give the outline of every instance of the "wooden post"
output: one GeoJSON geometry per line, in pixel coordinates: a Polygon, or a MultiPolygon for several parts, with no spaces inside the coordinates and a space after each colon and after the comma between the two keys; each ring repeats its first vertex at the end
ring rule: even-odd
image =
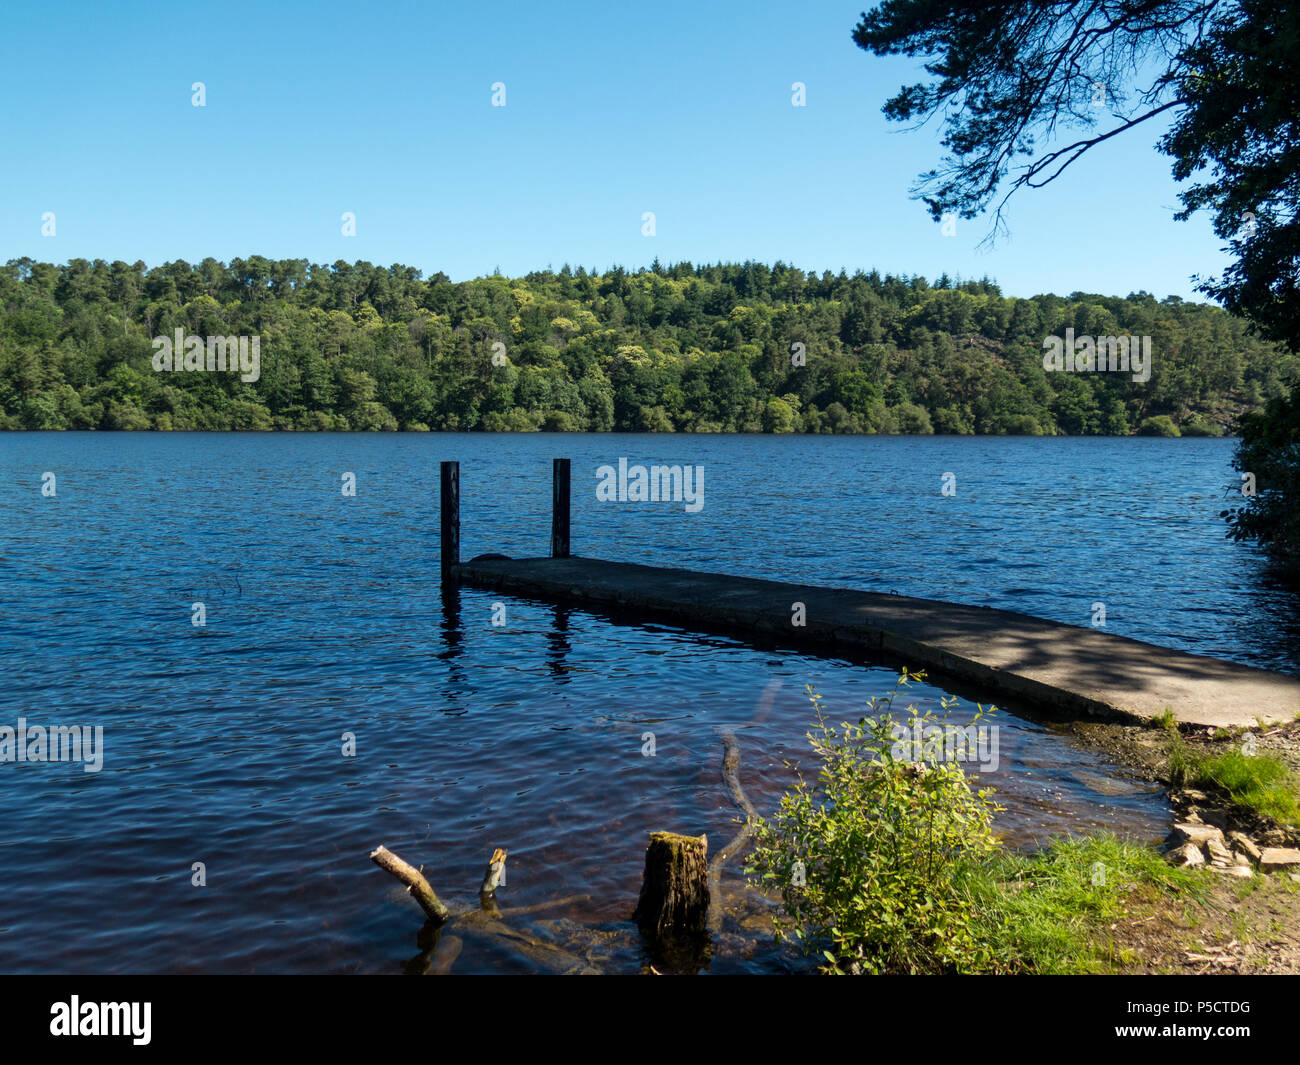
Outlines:
{"type": "Polygon", "coordinates": [[[460,523],[459,510],[459,462],[443,461],[441,465],[440,512],[440,534],[441,574],[445,583],[452,567],[459,564],[460,523]]]}
{"type": "Polygon", "coordinates": [[[553,558],[570,558],[570,458],[558,458],[553,460],[553,514],[552,521],[551,554],[553,558]]]}
{"type": "Polygon", "coordinates": [[[710,898],[707,861],[707,836],[692,837],[666,832],[653,832],[646,851],[644,877],[634,919],[643,932],[653,937],[680,938],[699,937],[705,932],[710,898]]]}

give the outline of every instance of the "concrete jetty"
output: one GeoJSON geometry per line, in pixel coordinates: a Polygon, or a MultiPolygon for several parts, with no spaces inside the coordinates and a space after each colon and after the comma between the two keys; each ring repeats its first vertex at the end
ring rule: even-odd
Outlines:
{"type": "Polygon", "coordinates": [[[847,648],[884,656],[912,669],[930,669],[966,680],[988,691],[991,703],[1000,695],[1076,715],[1108,715],[1146,721],[1170,708],[1179,722],[1218,727],[1255,727],[1257,717],[1267,723],[1292,720],[1300,709],[1300,680],[1281,674],[1161,647],[1094,629],[1066,625],[1018,613],[933,600],[573,557],[562,558],[478,559],[452,567],[450,576],[466,586],[552,601],[607,608],[690,627],[724,628],[734,634],[765,633],[792,644],[830,650],[847,648]],[[802,625],[795,623],[798,603],[803,604],[802,625]]]}
{"type": "Polygon", "coordinates": [[[1063,624],[1014,612],[917,598],[570,556],[569,460],[554,460],[552,557],[517,559],[483,555],[466,563],[459,562],[459,465],[443,463],[441,562],[444,585],[455,584],[671,622],[686,628],[720,629],[740,638],[761,633],[810,650],[864,652],[915,670],[927,669],[966,681],[988,693],[990,703],[1001,697],[1075,716],[1100,715],[1146,721],[1170,709],[1180,723],[1229,728],[1292,721],[1300,711],[1300,679],[1205,656],[1190,654],[1093,629],[1063,624]]]}

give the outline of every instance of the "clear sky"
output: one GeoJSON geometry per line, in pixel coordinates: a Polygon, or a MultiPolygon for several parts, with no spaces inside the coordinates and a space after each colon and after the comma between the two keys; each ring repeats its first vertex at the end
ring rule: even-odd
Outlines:
{"type": "Polygon", "coordinates": [[[1226,261],[1205,217],[1179,222],[1169,159],[1154,151],[1157,124],[1114,138],[1045,190],[1019,192],[1010,205],[1011,235],[982,251],[987,221],[960,222],[950,238],[908,194],[915,176],[939,161],[937,134],[884,121],[880,105],[917,71],[909,60],[874,58],[850,40],[864,2],[580,2],[397,3],[281,2],[142,3],[137,0],[49,0],[7,6],[0,41],[0,258],[166,260],[249,256],[402,263],[462,280],[500,270],[510,276],[564,263],[635,268],[652,262],[783,261],[805,268],[995,278],[1007,294],[1146,291],[1198,300],[1190,275],[1214,275],[1226,261]],[[206,107],[191,106],[192,83],[206,84],[206,107]],[[795,81],[806,83],[806,107],[791,106],[795,81]],[[55,236],[41,236],[43,213],[55,212],[55,236]],[[342,236],[342,213],[355,214],[356,236],[342,236]],[[491,106],[495,82],[505,83],[506,107],[491,106]],[[641,235],[646,211],[655,213],[656,234],[641,235]]]}

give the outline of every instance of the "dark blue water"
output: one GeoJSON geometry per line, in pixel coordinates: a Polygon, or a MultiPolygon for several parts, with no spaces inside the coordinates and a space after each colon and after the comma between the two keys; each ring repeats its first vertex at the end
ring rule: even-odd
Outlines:
{"type": "MultiPolygon", "coordinates": [[[[628,627],[588,613],[469,591],[444,601],[438,585],[438,461],[462,462],[462,553],[544,554],[548,549],[551,457],[573,458],[574,553],[983,603],[1086,626],[1100,601],[1111,632],[1296,673],[1296,602],[1271,587],[1256,553],[1225,541],[1217,512],[1230,501],[1232,442],[1216,440],[405,435],[3,434],[0,445],[0,723],[102,725],[105,763],[97,774],[70,763],[1,764],[0,971],[396,971],[415,954],[420,911],[366,856],[380,842],[425,868],[444,898],[469,903],[494,846],[511,850],[502,906],[528,906],[580,892],[593,899],[518,921],[533,934],[572,947],[577,926],[609,933],[587,956],[605,968],[635,970],[644,961],[623,924],[635,901],[646,833],[659,828],[708,833],[716,851],[736,832],[721,774],[721,728],[734,727],[743,749],[741,777],[758,808],[768,813],[793,777],[786,760],[807,760],[808,683],[823,691],[830,711],[856,717],[867,699],[892,687],[893,670],[659,627],[628,627]],[[622,458],[704,466],[704,505],[597,502],[595,468],[622,458]],[[356,474],[356,496],[342,495],[343,473],[356,474]],[[55,473],[57,495],[41,495],[44,473],[55,473]],[[939,492],[946,472],[956,474],[956,495],[939,492]],[[655,757],[642,755],[644,732],[655,733],[655,757]],[[204,603],[206,625],[192,625],[193,603],[204,603]]],[[[998,826],[1012,843],[1108,824],[1147,837],[1164,834],[1161,798],[1074,746],[1051,726],[1002,714],[999,770],[987,775],[1007,809],[998,826]]],[[[532,971],[536,963],[468,934],[455,971],[532,971]]],[[[712,971],[769,971],[783,964],[775,955],[719,952],[712,971]]],[[[918,685],[916,703],[936,708],[945,689],[918,685]]]]}

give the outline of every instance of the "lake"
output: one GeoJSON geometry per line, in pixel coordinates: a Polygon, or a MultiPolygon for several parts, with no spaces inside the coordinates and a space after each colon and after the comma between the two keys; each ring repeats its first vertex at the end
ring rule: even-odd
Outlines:
{"type": "MultiPolygon", "coordinates": [[[[511,850],[502,907],[591,895],[524,922],[537,937],[587,934],[588,955],[613,971],[636,971],[644,960],[628,930],[648,831],[708,832],[712,853],[737,831],[721,773],[721,729],[734,728],[742,749],[741,778],[756,807],[769,813],[794,776],[786,761],[808,762],[809,684],[845,719],[894,685],[892,665],[830,658],[467,590],[444,599],[438,581],[438,462],[461,461],[462,559],[487,551],[519,556],[549,551],[551,458],[573,459],[573,553],[982,604],[1089,626],[1103,603],[1107,631],[1294,674],[1300,671],[1300,614],[1294,593],[1277,587],[1256,550],[1227,542],[1218,512],[1233,501],[1232,441],[1207,439],[591,435],[587,434],[0,434],[0,724],[103,726],[102,769],[67,763],[1,764],[0,969],[11,972],[396,972],[420,966],[418,907],[366,857],[380,843],[419,866],[448,902],[471,902],[493,847],[511,850]],[[703,466],[703,504],[597,501],[597,468],[620,461],[703,466]]],[[[1164,835],[1168,811],[1161,794],[1069,742],[1061,727],[1020,706],[999,714],[1000,765],[985,775],[1006,808],[997,829],[1013,845],[1107,825],[1146,839],[1164,835]]],[[[454,971],[533,971],[526,958],[468,935],[454,971]]],[[[773,972],[795,963],[766,948],[718,952],[710,972],[773,972]]],[[[916,705],[936,709],[949,687],[914,685],[916,705]]],[[[958,690],[966,714],[980,693],[958,690]]]]}

